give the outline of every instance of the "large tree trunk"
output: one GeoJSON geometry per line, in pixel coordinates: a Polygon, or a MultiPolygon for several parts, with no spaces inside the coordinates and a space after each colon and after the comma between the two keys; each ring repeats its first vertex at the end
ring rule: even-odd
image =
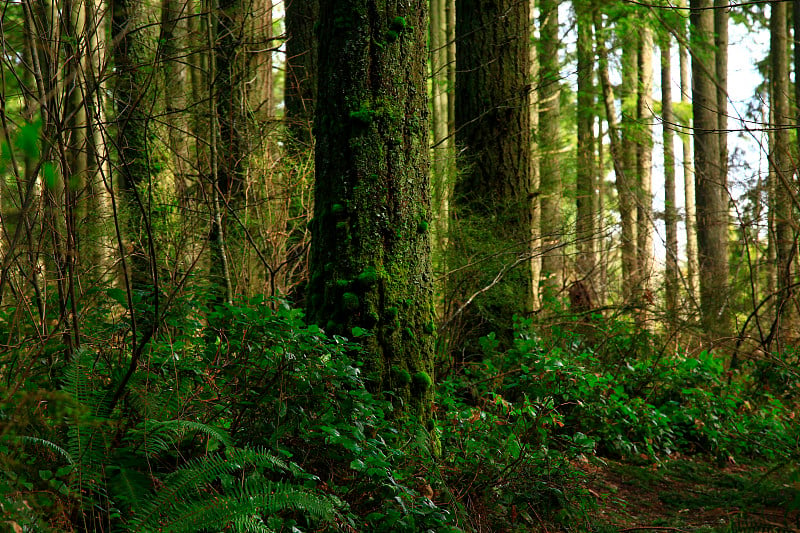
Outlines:
{"type": "Polygon", "coordinates": [[[530,145],[529,84],[529,6],[527,1],[509,0],[458,0],[457,8],[456,140],[459,172],[454,192],[453,207],[455,226],[452,238],[453,245],[458,247],[460,257],[473,261],[483,256],[484,262],[459,270],[452,298],[460,310],[477,291],[490,287],[473,303],[461,323],[467,326],[467,335],[471,340],[495,330],[504,341],[510,341],[514,314],[523,315],[532,311],[531,234],[530,145]]]}
{"type": "Polygon", "coordinates": [[[563,286],[563,264],[564,252],[562,248],[563,218],[561,200],[563,188],[562,183],[560,150],[561,146],[560,131],[560,90],[561,76],[558,56],[559,44],[558,0],[541,0],[539,9],[540,33],[538,57],[539,63],[539,129],[538,133],[539,163],[539,177],[540,229],[543,245],[541,275],[543,292],[542,296],[543,302],[553,304],[563,286]]]}
{"type": "Polygon", "coordinates": [[[712,0],[691,0],[690,5],[691,39],[697,48],[692,56],[692,77],[693,83],[692,98],[694,122],[698,250],[700,279],[701,307],[704,328],[711,341],[715,341],[730,335],[730,309],[728,299],[728,234],[729,224],[727,179],[720,157],[720,140],[717,90],[714,80],[715,72],[714,49],[714,12],[710,9],[712,0]]]}
{"type": "Polygon", "coordinates": [[[328,333],[359,337],[367,329],[371,335],[361,337],[367,360],[367,378],[373,388],[392,396],[398,408],[428,422],[433,400],[433,357],[434,325],[430,260],[430,204],[428,174],[428,132],[425,64],[427,15],[425,0],[321,0],[320,5],[319,46],[319,93],[315,118],[316,160],[315,215],[312,225],[311,276],[307,299],[309,320],[325,327],[328,333]]]}

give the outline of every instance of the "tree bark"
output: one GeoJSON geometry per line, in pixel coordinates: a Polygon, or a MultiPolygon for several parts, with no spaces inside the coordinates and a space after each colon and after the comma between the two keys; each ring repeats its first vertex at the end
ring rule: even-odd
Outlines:
{"type": "Polygon", "coordinates": [[[779,352],[789,343],[798,338],[796,290],[792,288],[796,278],[797,231],[798,225],[794,204],[798,196],[790,139],[790,129],[792,125],[792,118],[789,106],[789,76],[787,18],[787,4],[783,2],[772,2],[770,21],[771,43],[770,51],[771,61],[771,93],[770,97],[773,133],[769,160],[774,178],[774,195],[770,203],[770,209],[774,212],[773,220],[777,266],[777,285],[775,321],[776,325],[774,338],[779,352]]]}
{"type": "Polygon", "coordinates": [[[711,0],[692,0],[690,4],[691,38],[696,47],[692,56],[692,102],[694,122],[697,222],[701,307],[704,329],[712,342],[730,335],[730,309],[728,299],[728,233],[729,225],[727,179],[721,160],[717,89],[713,79],[715,75],[714,44],[714,15],[711,0]]]}
{"type": "Polygon", "coordinates": [[[490,285],[499,274],[502,278],[476,301],[460,323],[466,326],[466,336],[473,340],[494,330],[507,343],[512,337],[514,315],[524,315],[532,311],[531,235],[532,213],[530,176],[529,53],[529,5],[527,1],[509,0],[458,0],[457,5],[456,141],[459,173],[455,184],[452,210],[456,227],[452,238],[461,258],[484,258],[480,265],[460,269],[452,298],[460,309],[474,293],[490,285]]]}
{"type": "Polygon", "coordinates": [[[595,117],[594,56],[591,12],[592,4],[579,0],[575,4],[578,31],[577,44],[577,82],[578,86],[577,105],[577,157],[576,180],[576,242],[578,253],[576,263],[577,277],[595,293],[597,225],[598,216],[596,210],[597,205],[596,196],[598,175],[596,170],[595,155],[594,121],[595,117]]]}
{"type": "Polygon", "coordinates": [[[539,63],[539,129],[537,138],[540,156],[539,163],[539,197],[541,218],[540,230],[543,241],[542,264],[540,275],[542,279],[543,303],[553,305],[563,286],[563,251],[562,247],[563,217],[561,203],[563,188],[562,183],[560,150],[561,146],[560,133],[560,89],[561,77],[558,56],[560,45],[559,41],[558,0],[541,0],[539,11],[540,34],[538,55],[539,63]]]}
{"type": "Polygon", "coordinates": [[[637,89],[636,173],[638,182],[637,193],[637,270],[639,275],[641,295],[638,299],[641,306],[646,306],[652,299],[650,283],[653,267],[653,233],[652,188],[653,116],[653,37],[648,20],[642,18],[642,24],[639,30],[639,48],[637,56],[637,74],[638,78],[637,89]]]}
{"type": "Polygon", "coordinates": [[[674,325],[678,310],[678,296],[680,275],[678,260],[678,218],[676,206],[675,162],[674,143],[674,125],[676,121],[673,110],[672,93],[671,46],[671,37],[668,33],[662,37],[660,48],[661,56],[661,90],[662,112],[662,130],[665,191],[665,210],[664,214],[666,238],[665,293],[666,306],[669,319],[674,325]]]}
{"type": "Polygon", "coordinates": [[[328,333],[355,336],[365,345],[366,377],[373,388],[395,398],[397,408],[425,422],[430,420],[433,395],[433,349],[434,333],[430,247],[430,203],[428,173],[428,121],[425,71],[427,14],[426,1],[370,0],[321,0],[320,5],[319,44],[319,90],[315,121],[317,135],[315,204],[312,225],[311,275],[307,300],[308,320],[324,326],[328,333]],[[366,329],[370,335],[358,337],[366,329]]]}

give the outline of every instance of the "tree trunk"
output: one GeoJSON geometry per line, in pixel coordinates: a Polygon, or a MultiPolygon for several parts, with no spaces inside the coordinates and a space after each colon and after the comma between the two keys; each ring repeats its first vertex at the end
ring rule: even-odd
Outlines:
{"type": "Polygon", "coordinates": [[[310,150],[312,142],[312,124],[316,98],[317,60],[317,49],[314,38],[314,24],[318,21],[319,0],[288,0],[285,6],[285,21],[287,37],[286,44],[286,68],[284,100],[286,121],[289,135],[290,152],[300,149],[310,150]]]}
{"type": "Polygon", "coordinates": [[[559,44],[558,0],[541,0],[539,9],[540,33],[538,57],[539,61],[539,128],[537,140],[540,155],[539,164],[539,197],[541,218],[540,229],[543,245],[541,275],[543,292],[542,297],[543,303],[553,305],[563,286],[563,254],[562,243],[563,219],[561,205],[562,187],[560,148],[560,90],[561,76],[558,56],[559,44]]]}
{"type": "Polygon", "coordinates": [[[661,41],[661,90],[662,112],[662,130],[665,191],[665,210],[664,214],[666,238],[665,291],[667,313],[672,326],[677,318],[678,306],[679,275],[678,254],[678,218],[676,206],[675,162],[674,143],[674,129],[675,120],[672,102],[671,38],[670,34],[665,34],[661,41]]]}
{"type": "Polygon", "coordinates": [[[485,259],[478,265],[460,269],[452,299],[461,309],[475,292],[490,286],[459,320],[471,340],[495,330],[507,345],[512,339],[513,315],[524,315],[532,311],[531,224],[529,80],[529,6],[527,1],[509,0],[458,0],[457,8],[456,140],[459,172],[454,191],[453,209],[455,226],[452,238],[462,260],[485,259]]]}
{"type": "Polygon", "coordinates": [[[712,0],[692,0],[690,4],[691,40],[696,48],[692,58],[692,78],[693,82],[692,99],[694,122],[697,222],[701,307],[704,329],[712,342],[730,335],[730,309],[728,303],[728,234],[729,224],[727,180],[720,157],[720,140],[717,91],[713,78],[715,74],[714,47],[714,12],[710,9],[712,0]]]}
{"type": "Polygon", "coordinates": [[[774,338],[779,352],[789,343],[797,338],[797,326],[796,291],[793,287],[796,276],[795,264],[797,249],[797,231],[798,223],[793,203],[798,193],[793,174],[795,167],[791,150],[790,135],[792,120],[789,104],[789,76],[787,18],[787,4],[783,2],[772,2],[770,21],[771,43],[770,51],[771,61],[771,93],[770,98],[773,133],[769,159],[774,177],[774,195],[770,203],[770,209],[774,212],[773,219],[777,268],[777,289],[775,320],[776,325],[774,338]]]}
{"type": "MultiPolygon", "coordinates": [[[[692,303],[693,309],[699,309],[698,284],[698,270],[696,213],[695,190],[695,178],[692,147],[693,139],[690,133],[693,119],[689,119],[689,123],[684,125],[685,132],[681,134],[682,150],[682,164],[684,184],[684,197],[687,270],[686,274],[688,299],[692,303]]],[[[688,42],[688,36],[682,29],[682,37],[679,41],[679,54],[681,101],[682,106],[689,106],[691,102],[690,69],[690,63],[688,49],[685,43],[688,42]]],[[[680,0],[679,6],[685,6],[685,0],[680,0]]]]}
{"type": "Polygon", "coordinates": [[[112,38],[116,80],[113,96],[116,110],[118,164],[116,170],[124,211],[127,216],[127,236],[131,253],[128,265],[132,286],[141,290],[156,283],[148,251],[152,244],[150,240],[148,198],[141,195],[151,186],[151,159],[156,153],[157,139],[151,117],[154,111],[156,90],[154,86],[153,61],[151,42],[155,37],[147,19],[149,5],[131,0],[112,0],[112,38]]]}
{"type": "Polygon", "coordinates": [[[591,13],[592,5],[584,1],[577,1],[575,5],[578,31],[577,46],[577,82],[578,86],[577,105],[577,158],[576,181],[576,241],[578,253],[576,262],[577,276],[594,294],[597,257],[596,253],[597,231],[596,224],[598,220],[596,195],[598,174],[596,170],[595,157],[594,121],[595,117],[594,105],[595,101],[593,36],[591,13]]]}
{"type": "Polygon", "coordinates": [[[652,163],[653,141],[652,124],[654,120],[652,90],[653,92],[653,39],[652,30],[648,27],[649,21],[643,18],[639,34],[639,49],[637,55],[637,88],[636,169],[638,183],[637,192],[637,266],[641,295],[638,299],[641,306],[643,306],[641,318],[644,319],[646,315],[644,308],[652,299],[650,283],[653,267],[653,229],[652,194],[652,163]]]}
{"type": "Polygon", "coordinates": [[[622,167],[623,172],[616,176],[616,182],[621,223],[621,242],[623,287],[623,298],[626,304],[638,307],[641,290],[641,273],[639,269],[639,260],[638,213],[637,202],[640,196],[638,190],[639,179],[637,165],[639,134],[637,125],[639,84],[638,70],[639,36],[634,30],[629,28],[621,35],[627,44],[622,51],[622,85],[620,89],[621,109],[622,117],[620,123],[622,167]]]}
{"type": "Polygon", "coordinates": [[[428,131],[425,70],[427,14],[426,1],[368,0],[321,0],[320,5],[319,41],[319,89],[315,125],[317,135],[316,156],[315,218],[312,222],[311,278],[307,297],[309,321],[323,325],[328,333],[359,337],[364,345],[370,386],[395,398],[397,407],[427,423],[430,419],[433,395],[433,356],[434,326],[430,256],[430,204],[428,174],[428,131]]]}

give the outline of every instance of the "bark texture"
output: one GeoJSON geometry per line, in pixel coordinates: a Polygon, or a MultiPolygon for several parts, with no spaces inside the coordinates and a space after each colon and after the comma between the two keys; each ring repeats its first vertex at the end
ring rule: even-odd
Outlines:
{"type": "Polygon", "coordinates": [[[358,336],[363,328],[371,334],[360,338],[366,349],[368,376],[374,388],[391,395],[403,409],[425,421],[429,418],[433,395],[433,351],[434,331],[430,261],[430,204],[428,174],[428,119],[425,70],[427,13],[426,2],[390,0],[324,0],[320,2],[319,47],[319,89],[315,120],[317,138],[315,204],[312,225],[311,276],[307,299],[309,320],[325,327],[327,333],[358,336]]]}
{"type": "Polygon", "coordinates": [[[491,331],[510,339],[514,315],[524,315],[532,310],[531,233],[532,226],[529,92],[530,47],[529,36],[529,5],[527,1],[511,0],[459,0],[456,4],[457,21],[456,102],[455,116],[458,177],[455,186],[452,210],[456,225],[451,240],[459,250],[459,255],[473,261],[484,258],[484,263],[462,269],[454,286],[454,299],[458,305],[465,305],[472,294],[490,286],[476,301],[466,322],[468,336],[474,339],[491,331]]]}
{"type": "Polygon", "coordinates": [[[700,281],[701,307],[704,328],[712,341],[730,335],[730,309],[728,303],[728,232],[729,224],[727,179],[721,159],[717,88],[714,82],[715,72],[714,41],[714,15],[711,0],[691,0],[690,5],[691,35],[695,48],[692,58],[692,98],[694,126],[698,250],[700,281]]]}

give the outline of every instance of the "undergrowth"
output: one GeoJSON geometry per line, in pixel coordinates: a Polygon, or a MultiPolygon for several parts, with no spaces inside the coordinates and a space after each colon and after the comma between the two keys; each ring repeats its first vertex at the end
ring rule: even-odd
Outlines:
{"type": "MultiPolygon", "coordinates": [[[[533,531],[545,528],[578,531],[598,529],[593,517],[597,502],[586,490],[578,465],[598,457],[626,458],[657,465],[673,457],[702,456],[720,461],[755,460],[786,470],[782,506],[798,505],[796,393],[800,383],[795,365],[754,362],[732,374],[715,354],[657,349],[659,338],[633,332],[623,323],[607,323],[608,340],[592,345],[565,329],[543,332],[531,322],[519,322],[512,347],[502,351],[493,334],[482,340],[483,358],[465,363],[459,371],[437,385],[434,435],[395,415],[390,401],[370,393],[362,377],[359,345],[304,324],[302,314],[280,302],[259,298],[221,306],[197,294],[174,301],[118,401],[114,398],[131,360],[129,315],[113,307],[86,310],[83,344],[73,349],[53,339],[28,351],[24,347],[2,354],[0,401],[0,508],[3,522],[15,531],[351,531],[533,531]]],[[[1,317],[0,328],[8,327],[10,317],[1,317]]]]}

